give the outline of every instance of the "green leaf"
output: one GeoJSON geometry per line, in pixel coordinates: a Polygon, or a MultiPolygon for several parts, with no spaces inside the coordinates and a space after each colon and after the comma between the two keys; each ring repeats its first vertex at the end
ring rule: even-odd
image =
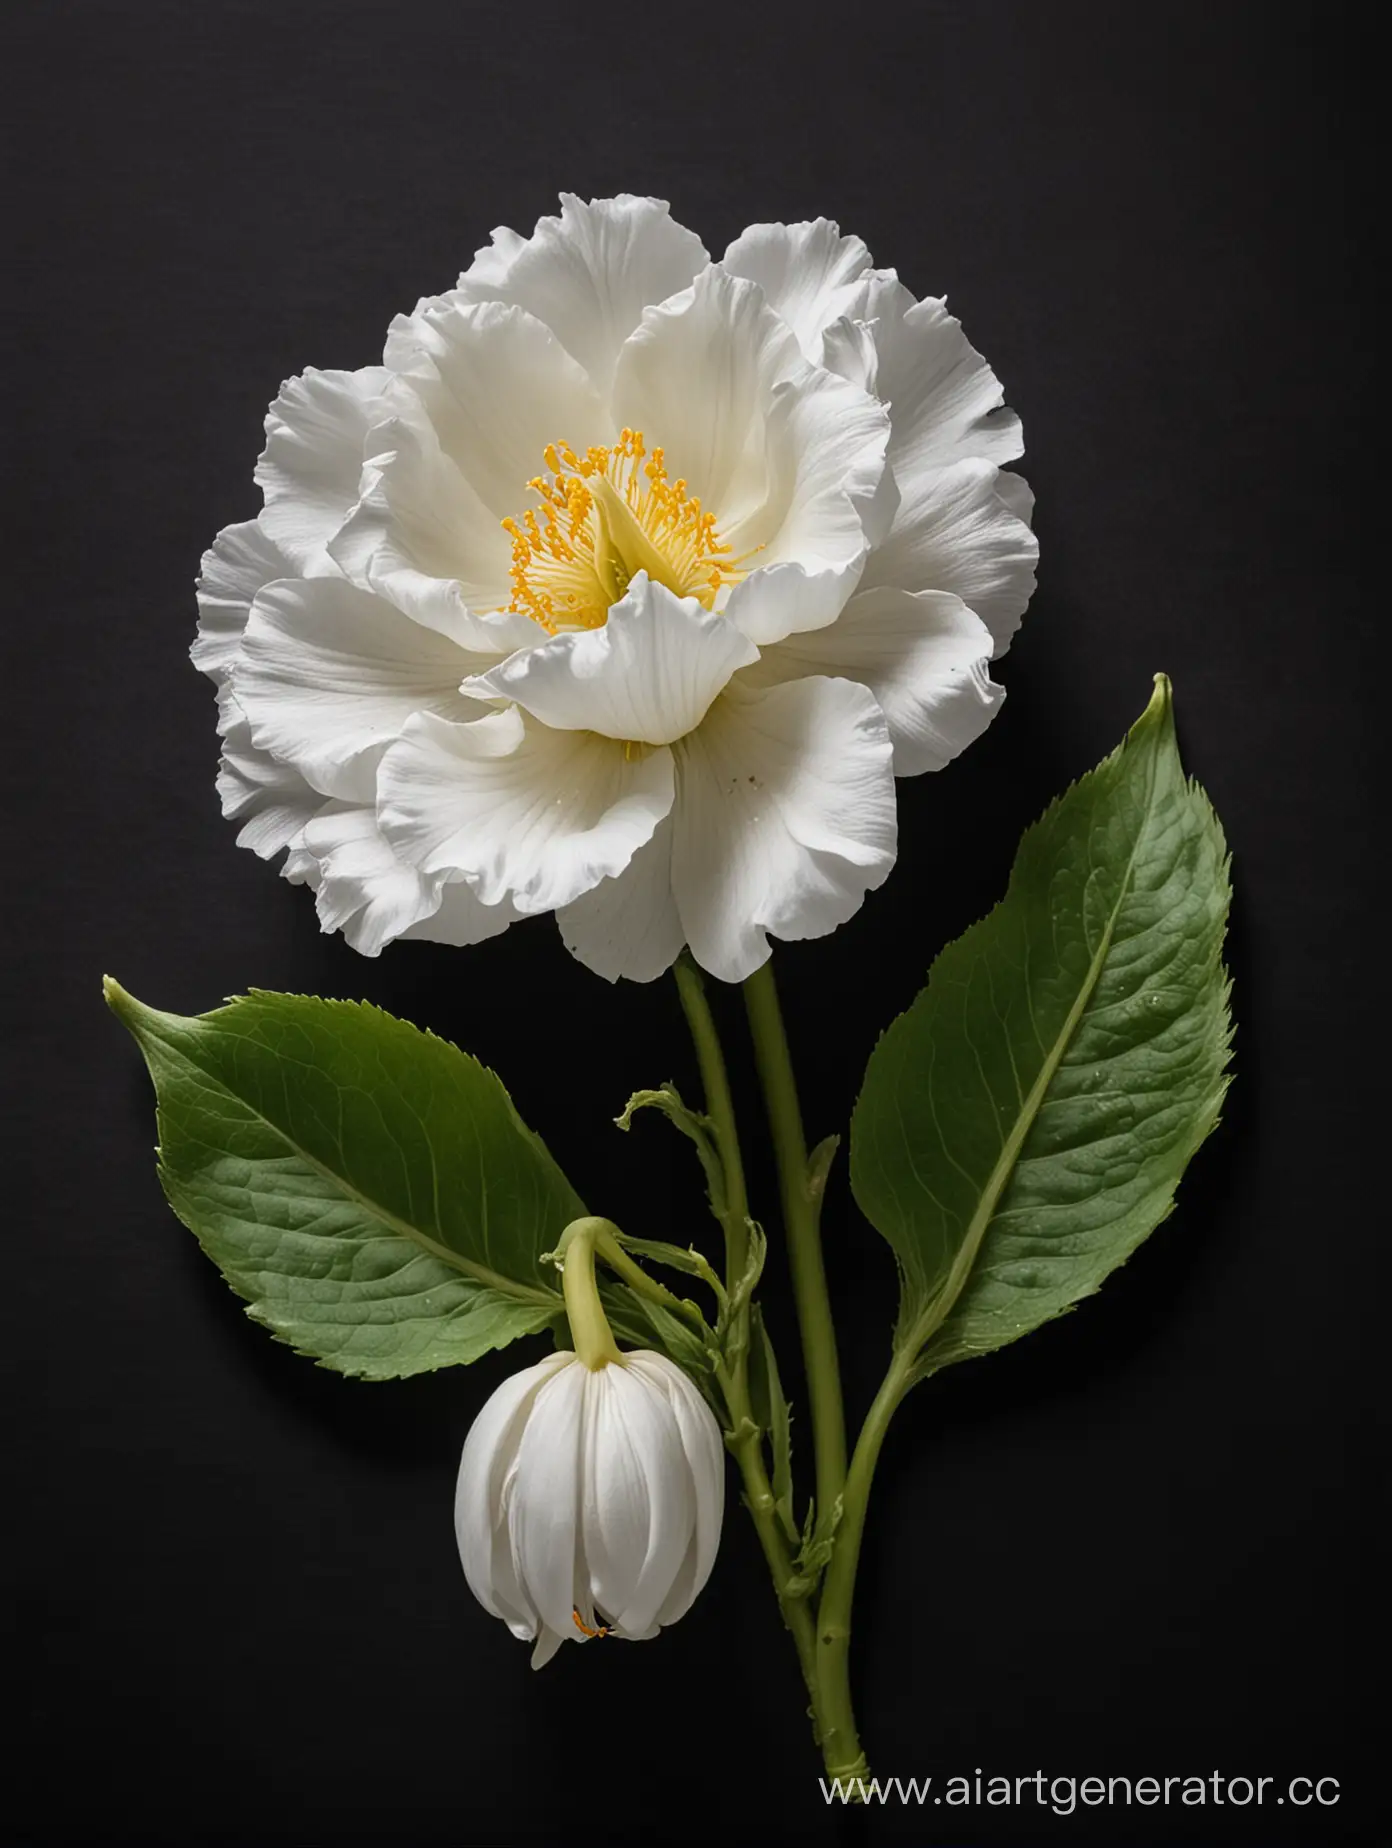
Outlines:
{"type": "Polygon", "coordinates": [[[1070,788],[1023,837],[1004,901],[939,955],[917,1000],[887,1031],[871,1057],[852,1123],[851,1179],[857,1201],[897,1254],[902,1286],[896,1349],[920,1356],[914,1378],[1014,1340],[1091,1294],[1172,1209],[1174,1192],[1190,1158],[1218,1121],[1230,1046],[1229,985],[1220,957],[1230,893],[1224,837],[1205,795],[1183,775],[1175,741],[1169,682],[1157,675],[1154,699],[1117,752],[1070,788]]]}
{"type": "Polygon", "coordinates": [[[537,1259],[585,1209],[537,1136],[523,1125],[499,1079],[456,1047],[368,1005],[254,991],[205,1016],[187,1018],[148,1009],[107,978],[105,997],[141,1047],[156,1087],[161,1181],[171,1205],[257,1319],[297,1350],[349,1375],[381,1380],[468,1361],[563,1317],[561,1292],[537,1259]]]}

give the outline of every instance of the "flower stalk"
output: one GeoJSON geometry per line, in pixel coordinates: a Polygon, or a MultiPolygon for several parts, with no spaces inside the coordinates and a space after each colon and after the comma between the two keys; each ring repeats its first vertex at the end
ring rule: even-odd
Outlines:
{"type": "MultiPolygon", "coordinates": [[[[782,1617],[792,1636],[812,1702],[818,1738],[822,1733],[816,1672],[816,1643],[812,1614],[798,1586],[798,1575],[787,1540],[778,1522],[775,1498],[762,1451],[762,1432],[754,1416],[747,1380],[747,1303],[739,1313],[744,1326],[731,1331],[732,1359],[721,1367],[718,1377],[731,1423],[726,1440],[743,1478],[746,1502],[771,1574],[782,1617]]],[[[732,1296],[748,1262],[748,1201],[740,1143],[723,1050],[699,968],[685,955],[674,966],[678,990],[695,1049],[704,1092],[704,1102],[724,1180],[721,1217],[726,1243],[727,1288],[732,1296]]]]}
{"type": "Polygon", "coordinates": [[[576,1356],[593,1372],[609,1364],[620,1361],[621,1357],[599,1295],[595,1273],[595,1253],[597,1241],[608,1230],[609,1222],[592,1217],[571,1222],[563,1235],[558,1250],[563,1269],[563,1295],[576,1356]]]}
{"type": "Polygon", "coordinates": [[[845,1483],[842,1512],[822,1586],[817,1619],[817,1681],[822,1694],[827,1730],[823,1737],[828,1774],[845,1778],[865,1777],[869,1768],[859,1744],[849,1686],[849,1651],[855,1580],[874,1470],[891,1420],[911,1382],[912,1356],[898,1351],[860,1430],[845,1483]]]}
{"type": "Polygon", "coordinates": [[[700,971],[688,955],[683,954],[673,966],[678,992],[696,1053],[704,1094],[705,1108],[724,1178],[722,1222],[726,1253],[726,1290],[732,1295],[737,1288],[748,1262],[748,1197],[731,1093],[721,1044],[700,971]]]}
{"type": "MultiPolygon", "coordinates": [[[[870,1478],[886,1426],[905,1385],[884,1404],[881,1424],[862,1435],[852,1476],[847,1477],[844,1420],[836,1345],[820,1244],[819,1209],[824,1170],[809,1163],[793,1071],[772,974],[767,966],[745,985],[746,1002],[777,1161],[813,1421],[819,1508],[841,1509],[826,1584],[842,1551],[833,1597],[809,1595],[807,1576],[795,1560],[779,1522],[746,1378],[747,1331],[734,1331],[733,1362],[718,1374],[731,1420],[727,1443],[744,1477],[746,1501],[768,1564],[784,1620],[793,1637],[811,1703],[811,1718],[829,1775],[854,1778],[868,1772],[857,1731],[849,1682],[850,1611],[870,1478]]],[[[729,1275],[747,1252],[748,1206],[739,1141],[723,1052],[699,971],[684,957],[675,968],[679,991],[697,1055],[715,1145],[725,1173],[724,1211],[729,1275]],[[737,1226],[745,1241],[731,1238],[737,1226]]]]}
{"type": "Polygon", "coordinates": [[[795,1079],[771,964],[767,962],[744,982],[745,1000],[777,1163],[793,1287],[804,1357],[814,1439],[817,1506],[822,1516],[829,1516],[841,1494],[846,1474],[846,1440],[838,1355],[820,1237],[820,1191],[810,1170],[795,1079]]]}

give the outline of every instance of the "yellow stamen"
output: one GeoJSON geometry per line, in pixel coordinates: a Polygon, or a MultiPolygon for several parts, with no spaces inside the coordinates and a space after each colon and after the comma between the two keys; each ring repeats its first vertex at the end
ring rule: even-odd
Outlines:
{"type": "Polygon", "coordinates": [[[690,493],[686,479],[669,480],[663,448],[646,449],[643,433],[625,428],[614,445],[589,447],[582,456],[564,439],[547,445],[543,453],[547,471],[527,483],[542,505],[501,523],[513,542],[511,610],[529,616],[550,633],[601,626],[638,569],[679,596],[697,598],[705,609],[713,609],[721,593],[744,576],[750,554],[737,560],[719,534],[717,517],[690,493]]]}

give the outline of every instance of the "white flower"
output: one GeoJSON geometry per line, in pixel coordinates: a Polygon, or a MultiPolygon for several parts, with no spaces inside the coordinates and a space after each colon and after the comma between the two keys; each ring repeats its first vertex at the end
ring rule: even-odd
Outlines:
{"type": "Polygon", "coordinates": [[[511,1377],[487,1400],[464,1444],[456,1497],[456,1531],[464,1572],[477,1599],[521,1640],[537,1639],[532,1667],[541,1667],[564,1641],[606,1634],[642,1641],[683,1616],[707,1580],[716,1555],[723,1511],[723,1444],[715,1418],[686,1374],[658,1352],[636,1351],[593,1369],[571,1353],[557,1353],[511,1377]]]}
{"type": "Polygon", "coordinates": [[[272,407],[257,477],[266,500],[258,520],[225,529],[204,561],[196,661],[219,684],[223,810],[244,823],[238,839],[315,888],[321,921],[370,955],[399,935],[475,943],[526,915],[556,910],[567,947],[600,974],[652,980],[686,945],[719,978],[742,980],[769,955],[768,937],[813,938],[847,920],[893,865],[896,833],[894,778],[942,767],[985,728],[1003,696],[987,664],[1007,647],[1034,586],[1029,489],[1001,467],[1021,454],[1020,428],[993,373],[937,299],[916,299],[830,222],[750,227],[716,263],[660,202],[627,196],[586,204],[569,196],[529,239],[500,230],[455,287],[393,323],[382,367],[293,378],[272,407]]]}

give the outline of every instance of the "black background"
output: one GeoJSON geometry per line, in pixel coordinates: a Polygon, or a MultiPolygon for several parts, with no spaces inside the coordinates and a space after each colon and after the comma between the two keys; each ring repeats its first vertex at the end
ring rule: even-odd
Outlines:
{"type": "MultiPolygon", "coordinates": [[[[6,1055],[18,1080],[5,1123],[34,1204],[7,1218],[4,1292],[19,1642],[9,1667],[23,1726],[0,1806],[16,1840],[606,1842],[1281,1843],[1378,1840],[1379,1798],[1362,1773],[1351,1667],[1364,1648],[1368,1518],[1356,1490],[1370,1425],[1367,1286],[1378,1162],[1356,1050],[1381,939],[1371,913],[1374,639],[1386,612],[1362,586],[1383,522],[1367,452],[1377,385],[1355,279],[1364,215],[1358,44],[1340,7],[990,5],[721,7],[152,0],[29,6],[8,21],[7,164],[20,214],[9,244],[5,750],[6,1055]],[[371,964],[317,931],[311,901],[236,847],[215,806],[212,694],[186,663],[197,557],[222,524],[250,516],[264,404],[292,371],[373,362],[391,314],[449,283],[497,222],[527,230],[560,189],[660,193],[716,253],[749,220],[834,215],[921,293],[946,291],[1023,415],[1042,546],[1041,589],[1001,673],[1011,694],[993,730],[946,774],[901,785],[901,865],[848,927],[777,957],[814,1137],[844,1124],[872,1035],[913,996],[933,951],[995,901],[1022,825],[1120,736],[1163,667],[1174,677],[1183,751],[1217,803],[1234,849],[1238,1083],[1169,1223],[1097,1300],[986,1364],[955,1369],[908,1401],[885,1452],[862,1576],[856,1666],[865,1738],[883,1773],[1338,1776],[1336,1810],[891,1810],[848,1822],[823,1809],[795,1664],[738,1505],[708,1593],[655,1647],[570,1649],[544,1674],[466,1592],[450,1531],[451,1483],[470,1416],[518,1358],[372,1388],[315,1369],[250,1325],[158,1195],[149,1089],[135,1049],[99,1003],[103,968],[153,1004],[192,1013],[250,985],[365,997],[457,1039],[498,1068],[591,1204],[654,1236],[705,1236],[694,1166],[656,1119],[622,1139],[609,1124],[631,1087],[691,1072],[672,986],[610,989],[569,959],[546,921],[469,952],[402,944],[371,964]]],[[[851,1407],[864,1406],[882,1369],[894,1291],[888,1254],[852,1210],[841,1171],[825,1219],[851,1407]]]]}

